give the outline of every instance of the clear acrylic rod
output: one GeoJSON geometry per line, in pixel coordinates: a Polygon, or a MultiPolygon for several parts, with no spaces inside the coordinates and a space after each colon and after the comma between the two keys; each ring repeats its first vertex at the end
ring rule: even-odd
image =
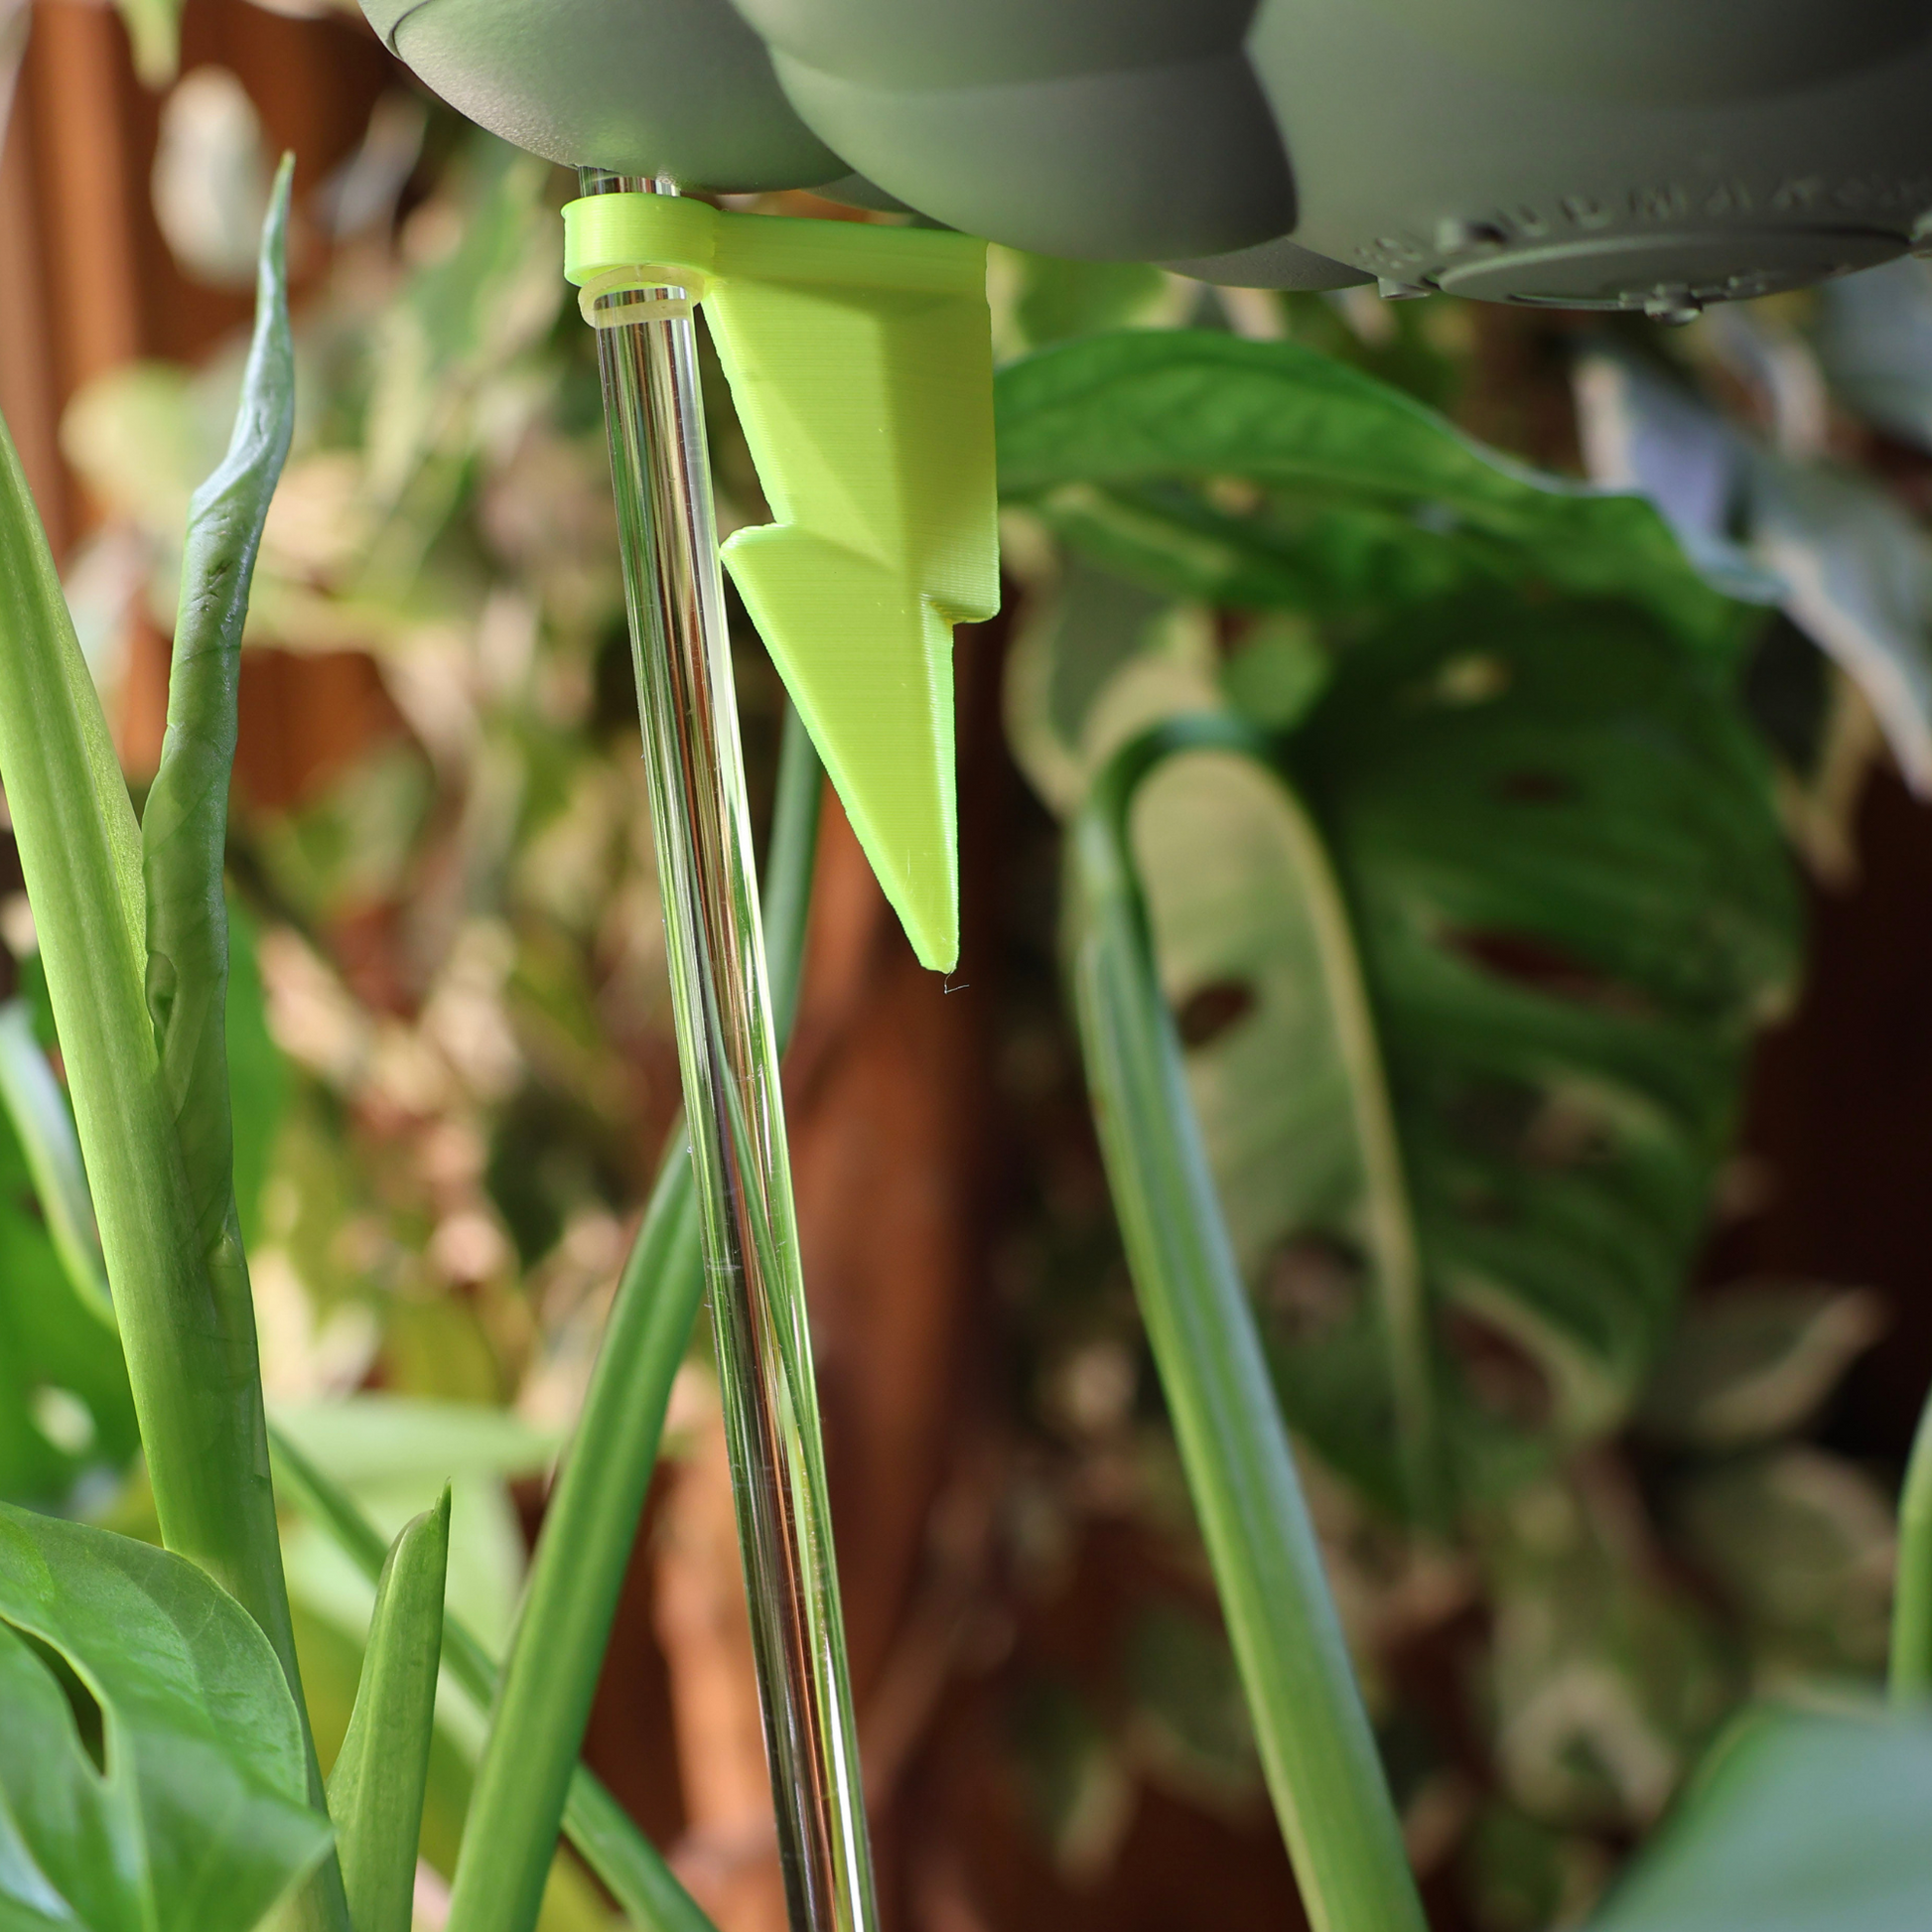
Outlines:
{"type": "MultiPolygon", "coordinates": [[[[877,1913],[828,1508],[710,484],[693,324],[680,290],[660,289],[650,318],[598,328],[598,345],[686,1105],[779,1846],[793,1932],[876,1932],[877,1913]]],[[[673,186],[583,170],[583,193],[677,192],[673,186]]],[[[636,305],[635,290],[601,297],[600,306],[636,305]]]]}

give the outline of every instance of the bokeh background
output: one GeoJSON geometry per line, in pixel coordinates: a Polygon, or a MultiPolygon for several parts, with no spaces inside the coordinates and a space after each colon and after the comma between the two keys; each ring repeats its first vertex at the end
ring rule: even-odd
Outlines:
{"type": "MultiPolygon", "coordinates": [[[[618,1272],[677,1104],[677,1076],[593,359],[558,270],[564,175],[468,129],[395,67],[357,15],[317,0],[188,0],[171,69],[164,18],[73,0],[0,0],[0,389],[137,795],[158,757],[178,551],[189,492],[226,441],[272,158],[295,152],[298,440],[266,535],[245,665],[230,871],[244,941],[235,1024],[241,1166],[268,1391],[288,1427],[389,1521],[459,1471],[453,1601],[499,1642],[618,1272]]],[[[827,800],[800,1024],[784,1071],[855,1681],[888,1922],[897,1932],[1149,1932],[1300,1922],[1135,1311],[1092,1134],[1056,957],[1058,831],[1027,680],[1013,678],[1045,538],[1020,529],[1004,617],[959,638],[965,952],[946,983],[917,969],[833,800],[827,800]]],[[[1762,715],[1785,755],[1787,822],[1807,875],[1808,964],[1797,1000],[1763,1033],[1685,1327],[1636,1428],[1557,1468],[1480,1534],[1450,1545],[1410,1540],[1311,1461],[1315,1508],[1437,1925],[1515,1932],[1582,1917],[1746,1688],[1874,1674],[1882,1663],[1897,1476],[1932,1367],[1932,817],[1899,778],[1868,701],[1787,621],[1760,648],[1762,715]]],[[[728,1932],[773,1932],[783,1921],[715,1386],[702,1334],[683,1373],[586,1750],[728,1932]]],[[[1603,473],[1617,420],[1580,321],[1452,304],[1216,292],[1147,268],[1085,268],[995,252],[992,293],[1003,355],[1106,327],[1200,327],[1310,343],[1407,389],[1489,442],[1555,470],[1603,473]]],[[[1658,349],[1712,414],[1801,471],[1831,465],[1913,532],[1932,501],[1932,298],[1912,264],[1890,300],[1909,395],[1889,411],[1848,404],[1806,298],[1708,320],[1658,349]]],[[[287,1544],[311,1698],[329,1748],[352,1697],[366,1592],[295,1523],[287,1544]]],[[[433,1927],[479,1731],[454,1703],[440,1731],[418,1921],[433,1927]]],[[[75,1507],[138,1529],[145,1501],[75,1418],[45,1414],[75,1507]]],[[[738,670],[758,813],[768,796],[782,694],[749,631],[738,670]]],[[[10,843],[0,843],[0,995],[32,992],[34,944],[10,843]]],[[[724,526],[763,515],[720,383],[710,394],[724,526]]],[[[1500,1412],[1535,1415],[1535,1367],[1478,1333],[1470,1361],[1500,1412]]],[[[1230,676],[1251,640],[1236,618],[1189,612],[1189,676],[1230,676]]],[[[595,1882],[562,1861],[545,1909],[549,1932],[609,1922],[595,1882]]],[[[1238,985],[1180,1014],[1191,1043],[1240,1019],[1238,985]]],[[[1129,603],[1111,621],[1173,628],[1173,612],[1129,603]]],[[[1278,1287],[1319,1302],[1319,1256],[1278,1287]]],[[[797,195],[760,205],[850,215],[797,195]]]]}

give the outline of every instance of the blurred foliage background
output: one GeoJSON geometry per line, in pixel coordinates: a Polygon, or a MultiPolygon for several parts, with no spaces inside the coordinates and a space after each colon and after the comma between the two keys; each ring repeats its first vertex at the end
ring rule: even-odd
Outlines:
{"type": "MultiPolygon", "coordinates": [[[[1296,1923],[1295,1905],[1119,1250],[1059,978],[1059,825],[1110,749],[1165,715],[1227,709],[1281,736],[1326,859],[1311,871],[1277,805],[1212,762],[1162,776],[1136,822],[1163,960],[1239,1252],[1256,1288],[1345,1616],[1438,1926],[1511,1932],[1580,1920],[1746,1690],[1872,1679],[1883,1660],[1897,1470],[1932,1363],[1925,1173],[1932,1159],[1932,824],[1911,791],[1932,778],[1932,277],[1912,262],[1675,332],[1458,305],[1212,290],[1158,271],[994,253],[991,292],[1002,359],[1123,329],[1297,344],[1368,373],[1529,463],[1649,492],[1697,564],[1582,592],[1552,548],[1507,553],[1459,518],[1277,491],[1235,466],[1192,492],[1074,483],[1033,490],[1007,514],[1008,612],[959,642],[966,952],[947,983],[917,971],[834,803],[827,812],[800,1023],[785,1072],[857,1694],[889,1924],[928,1932],[1296,1923]],[[1391,1505],[1387,1418],[1359,1378],[1376,1188],[1361,1073],[1333,1056],[1346,1022],[1310,1004],[1310,947],[1345,900],[1378,1024],[1424,1261],[1452,1285],[1441,1345],[1469,1498],[1451,1533],[1415,1532],[1391,1505]],[[1635,934],[1618,971],[1586,975],[1510,910],[1561,879],[1584,954],[1635,934]],[[1664,1131],[1606,1117],[1601,1092],[1640,1021],[1664,1131]],[[1518,1189],[1544,1246],[1498,1259],[1469,1247],[1484,1188],[1518,1189]],[[1502,816],[1464,812],[1453,780],[1532,748],[1502,816]],[[1569,1178],[1624,1161],[1611,1224],[1564,1222],[1569,1178]],[[1427,893],[1464,893],[1465,927],[1404,947],[1408,911],[1427,893]],[[1500,1045],[1452,1092],[1438,1080],[1445,1047],[1491,1027],[1500,1045]],[[1617,798],[1574,813],[1569,788],[1609,772],[1617,798]],[[1564,1023],[1522,1048],[1533,1004],[1564,1023]],[[1490,1269],[1511,1294],[1452,1291],[1490,1269]]],[[[277,148],[297,152],[298,441],[268,526],[251,621],[229,878],[243,944],[232,996],[238,1155],[270,1403],[293,1436],[392,1528],[456,1475],[452,1600],[498,1643],[635,1217],[678,1097],[592,348],[557,272],[562,174],[466,129],[325,0],[189,0],[174,64],[166,10],[0,2],[0,384],[137,797],[157,756],[182,522],[233,407],[253,238],[277,148]]],[[[708,1337],[684,1370],[587,1750],[728,1932],[783,1923],[708,1337]]],[[[125,1389],[97,1322],[69,1308],[17,1149],[0,1129],[0,1494],[139,1529],[146,1509],[125,1389]]],[[[322,1541],[291,1522],[286,1549],[324,1755],[347,1721],[369,1592],[322,1541]]],[[[441,1715],[418,1923],[437,1925],[480,1723],[454,1696],[441,1715]]],[[[11,845],[0,849],[0,990],[15,1036],[51,1042],[11,845]]],[[[738,677],[758,810],[768,791],[782,693],[742,618],[738,677]]],[[[764,515],[721,381],[708,392],[724,528],[764,515]]],[[[595,1883],[560,1859],[545,1924],[606,1924],[595,1883]]]]}

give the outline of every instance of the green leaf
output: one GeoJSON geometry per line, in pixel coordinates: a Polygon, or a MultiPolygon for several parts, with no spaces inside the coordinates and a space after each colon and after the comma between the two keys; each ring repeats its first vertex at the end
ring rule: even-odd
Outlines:
{"type": "Polygon", "coordinates": [[[233,1140],[225,1025],[229,971],[224,870],[228,788],[236,739],[240,648],[255,558],[292,433],[294,365],[280,265],[292,161],[285,161],[264,242],[264,295],[228,452],[191,500],[169,693],[168,726],[140,825],[147,911],[147,993],[202,1245],[212,1270],[240,1269],[238,1230],[234,1230],[233,1140]]]}
{"type": "Polygon", "coordinates": [[[1639,1859],[1593,1925],[1598,1932],[1879,1932],[1932,1923],[1932,1862],[1926,1858],[1926,1820],[1932,1816],[1932,1725],[1918,1717],[1882,1722],[1852,1717],[1758,1711],[1742,1720],[1717,1747],[1654,1847],[1639,1859]]]}
{"type": "Polygon", "coordinates": [[[22,1002],[0,1006],[0,1498],[59,1506],[88,1469],[118,1469],[139,1442],[124,1362],[105,1284],[70,1117],[22,1002]]]}
{"type": "Polygon", "coordinates": [[[264,995],[256,955],[254,922],[230,900],[228,910],[229,970],[225,1011],[229,1094],[234,1127],[233,1190],[244,1249],[259,1233],[261,1197],[273,1161],[276,1139],[288,1105],[292,1085],[287,1061],[268,1030],[264,995]]]}
{"type": "Polygon", "coordinates": [[[449,1544],[450,1492],[446,1486],[436,1507],[406,1524],[391,1546],[380,1577],[353,1714],[329,1780],[330,1808],[337,1822],[345,1887],[355,1932],[409,1932],[418,1842],[432,1737],[437,1679],[443,1638],[444,1588],[449,1544]]]}
{"type": "Polygon", "coordinates": [[[1693,1303],[1647,1385],[1639,1416],[1646,1435],[1671,1445],[1725,1449],[1762,1443],[1797,1430],[1818,1410],[1854,1360],[1882,1335],[1888,1322],[1884,1303],[1869,1291],[1756,1282],[1739,1291],[1693,1303]]]}
{"type": "MultiPolygon", "coordinates": [[[[1620,1420],[1667,1335],[1732,1125],[1752,1034],[1790,997],[1801,914],[1761,747],[1716,678],[1666,631],[1627,609],[1483,604],[1451,606],[1406,621],[1344,655],[1333,684],[1286,747],[1286,761],[1325,839],[1345,898],[1386,1072],[1427,1295],[1451,1353],[1440,1368],[1464,1481],[1506,1480],[1529,1443],[1583,1439],[1620,1420]]],[[[1375,1401],[1347,1367],[1360,1324],[1341,1318],[1326,1349],[1286,1312],[1270,1324],[1272,1351],[1291,1405],[1347,1464],[1372,1463],[1375,1401]]],[[[1280,1227],[1279,1239],[1363,1245],[1347,1219],[1280,1227]]],[[[1292,1083],[1298,1069],[1278,1060],[1272,1076],[1292,1083]]]]}
{"type": "Polygon", "coordinates": [[[1702,400],[1627,357],[1600,351],[1585,359],[1578,388],[1594,467],[1652,495],[1686,546],[1714,575],[1749,568],[1764,580],[1763,601],[1778,601],[1793,622],[1843,667],[1872,706],[1906,780],[1922,795],[1932,791],[1932,539],[1893,493],[1856,473],[1795,461],[1752,441],[1702,400]],[[1729,542],[1733,526],[1740,531],[1748,557],[1729,542]]]}
{"type": "Polygon", "coordinates": [[[1537,583],[1576,594],[1624,597],[1642,604],[1690,639],[1717,644],[1735,636],[1736,610],[1693,568],[1650,503],[1540,474],[1472,442],[1413,398],[1308,348],[1189,330],[1112,335],[1067,344],[1003,369],[995,384],[1001,486],[1115,567],[1173,593],[1239,605],[1384,611],[1484,582],[1537,583]]]}
{"type": "Polygon", "coordinates": [[[1762,1682],[1786,1681],[1796,1676],[1870,1676],[1886,1659],[1897,1544],[1892,1504],[1888,1491],[1858,1465],[1807,1444],[1733,1457],[1680,1479],[1670,1499],[1675,1540],[1687,1563],[1733,1607],[1762,1682]]]}
{"type": "Polygon", "coordinates": [[[307,1804],[303,1730],[275,1653],[247,1614],[187,1562],[126,1538],[0,1505],[0,1921],[12,1926],[82,1924],[94,1932],[244,1932],[329,1850],[330,1826],[307,1804]]]}
{"type": "Polygon", "coordinates": [[[1633,1560],[1628,1525],[1617,1503],[1558,1470],[1517,1492],[1504,1509],[1485,1513],[1475,1540],[1492,1620],[1484,1671],[1500,1784],[1517,1807],[1545,1824],[1623,1831],[1647,1829],[1740,1695],[1740,1666],[1702,1599],[1656,1566],[1633,1560]]]}
{"type": "MultiPolygon", "coordinates": [[[[231,454],[198,495],[187,551],[164,765],[139,836],[100,710],[12,444],[0,451],[0,766],[45,965],[164,1540],[226,1587],[270,1637],[292,1687],[299,1683],[270,1485],[252,1308],[233,1206],[226,1061],[221,1039],[226,974],[221,867],[235,667],[258,527],[285,448],[292,389],[284,256],[290,172],[285,164],[263,235],[255,331],[231,454]]],[[[337,1929],[346,1920],[332,1861],[302,1908],[308,1923],[337,1929]]],[[[311,1796],[321,1806],[321,1776],[312,1769],[311,1796]]]]}
{"type": "MultiPolygon", "coordinates": [[[[1187,1077],[1238,1261],[1254,1295],[1276,1382],[1293,1420],[1335,1464],[1386,1502],[1427,1506],[1432,1476],[1469,1497],[1525,1478],[1556,1447],[1601,1432],[1624,1416],[1668,1332],[1731,1121],[1746,1046],[1794,975],[1798,906],[1761,751],[1705,657],[1629,607],[1534,605],[1483,597],[1406,618],[1338,654],[1329,684],[1272,760],[1291,787],[1227,753],[1179,757],[1147,780],[1131,823],[1164,991],[1182,1028],[1187,1077]]],[[[1089,702],[1082,764],[1106,750],[1108,731],[1185,701],[1188,680],[1133,654],[1089,702]]],[[[1212,704],[1214,683],[1196,675],[1194,704],[1212,704]]]]}
{"type": "Polygon", "coordinates": [[[75,1295],[111,1320],[111,1308],[87,1184],[67,1104],[34,1031],[32,1013],[22,1001],[11,1001],[0,1007],[0,1106],[11,1123],[30,1173],[49,1234],[75,1295]]]}
{"type": "MultiPolygon", "coordinates": [[[[563,1828],[573,1844],[641,1932],[716,1932],[703,1911],[686,1892],[663,1859],[593,1773],[580,1762],[570,1772],[563,1828]]],[[[278,1484],[372,1584],[385,1561],[383,1538],[350,1495],[276,1429],[274,1442],[278,1484]]],[[[480,1709],[488,1710],[497,1694],[498,1664],[460,1618],[445,1613],[442,1667],[480,1709]]],[[[688,1189],[688,1163],[672,1170],[683,1174],[688,1189]]]]}
{"type": "Polygon", "coordinates": [[[180,58],[180,22],[183,0],[117,0],[118,8],[129,35],[136,71],[143,83],[151,88],[164,86],[177,75],[180,58]]]}
{"type": "Polygon", "coordinates": [[[372,1483],[400,1487],[414,1479],[423,1482],[419,1497],[452,1475],[511,1477],[541,1475],[553,1461],[561,1442],[556,1432],[535,1427],[510,1412],[483,1404],[365,1392],[336,1401],[277,1405],[274,1418],[278,1434],[336,1480],[352,1488],[372,1483]]]}
{"type": "Polygon", "coordinates": [[[1102,1148],[1137,1293],[1249,1704],[1266,1777],[1311,1920],[1317,1925],[1420,1929],[1424,1919],[1335,1611],[1249,1301],[1235,1264],[1183,1079],[1177,1040],[1152,967],[1125,821],[1136,783],[1162,755],[1193,745],[1252,751],[1253,735],[1227,721],[1194,721],[1137,741],[1108,767],[1074,829],[1074,994],[1102,1148]]]}

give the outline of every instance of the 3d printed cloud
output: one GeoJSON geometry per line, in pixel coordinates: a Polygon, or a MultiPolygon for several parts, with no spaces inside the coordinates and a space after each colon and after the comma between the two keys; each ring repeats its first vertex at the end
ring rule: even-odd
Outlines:
{"type": "Polygon", "coordinates": [[[860,201],[884,195],[944,224],[1043,253],[1172,261],[1210,280],[1280,287],[1336,286],[1369,279],[1492,299],[1664,310],[1802,284],[1903,252],[1932,208],[1932,10],[1921,0],[364,0],[387,43],[433,87],[482,124],[542,155],[725,190],[812,187],[860,201]]]}

